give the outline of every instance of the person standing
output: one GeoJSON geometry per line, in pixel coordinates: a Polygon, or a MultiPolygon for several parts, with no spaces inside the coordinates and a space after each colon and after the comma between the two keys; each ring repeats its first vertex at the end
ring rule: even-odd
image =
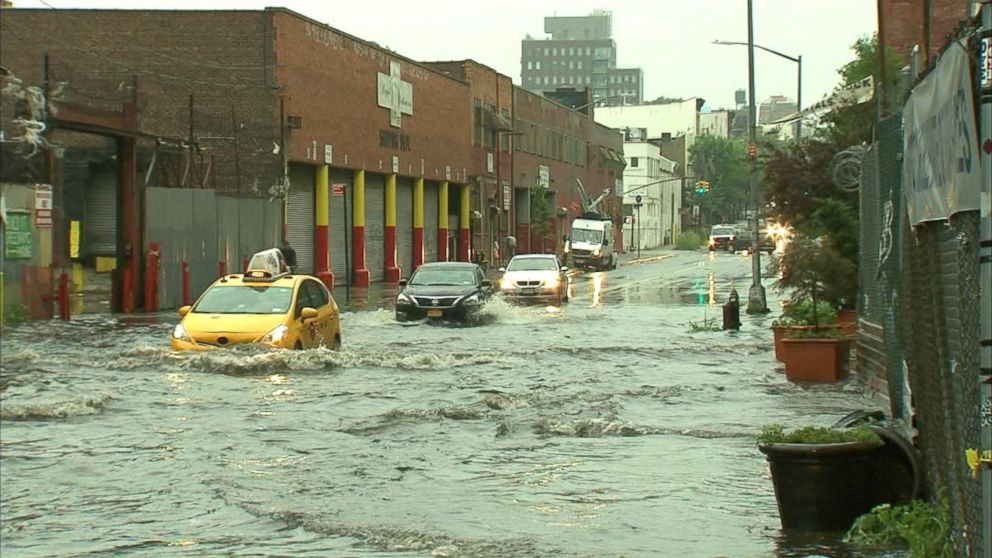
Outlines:
{"type": "Polygon", "coordinates": [[[515,237],[511,235],[507,235],[504,240],[504,246],[507,262],[515,256],[517,243],[515,237]]]}

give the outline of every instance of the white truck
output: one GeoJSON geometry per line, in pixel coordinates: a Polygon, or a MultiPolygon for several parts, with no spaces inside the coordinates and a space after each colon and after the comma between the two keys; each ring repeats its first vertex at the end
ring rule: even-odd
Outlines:
{"type": "Polygon", "coordinates": [[[566,255],[571,261],[572,267],[581,268],[590,268],[599,270],[616,269],[617,263],[617,257],[613,245],[613,224],[610,219],[596,215],[587,214],[572,220],[569,238],[564,248],[566,255]]]}

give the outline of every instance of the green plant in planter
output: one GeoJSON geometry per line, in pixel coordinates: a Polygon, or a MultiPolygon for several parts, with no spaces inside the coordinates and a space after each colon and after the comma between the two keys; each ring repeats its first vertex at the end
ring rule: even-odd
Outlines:
{"type": "Polygon", "coordinates": [[[786,303],[783,309],[782,318],[773,322],[773,326],[791,326],[800,325],[805,326],[819,324],[829,324],[835,322],[837,317],[837,312],[828,302],[821,300],[815,302],[811,299],[803,298],[797,298],[786,303]]]}
{"type": "Polygon", "coordinates": [[[862,426],[854,428],[837,428],[808,426],[788,431],[780,424],[770,424],[762,427],[761,431],[757,437],[757,442],[761,444],[778,443],[801,444],[823,444],[857,442],[878,446],[883,444],[882,438],[868,426],[862,426]]]}
{"type": "MultiPolygon", "coordinates": [[[[814,308],[818,308],[820,301],[825,302],[833,309],[851,306],[857,293],[857,268],[850,260],[842,256],[833,245],[829,237],[814,238],[800,237],[795,239],[789,244],[779,262],[780,279],[777,284],[778,291],[791,293],[791,303],[795,304],[807,299],[811,300],[814,308]]],[[[814,326],[821,325],[818,314],[813,312],[814,326]]]]}
{"type": "Polygon", "coordinates": [[[833,326],[822,327],[822,326],[809,329],[790,329],[784,332],[784,338],[789,339],[825,339],[848,340],[847,333],[838,327],[833,326]]]}
{"type": "Polygon", "coordinates": [[[905,505],[894,506],[885,504],[873,508],[871,512],[859,517],[845,536],[844,541],[860,547],[869,548],[890,549],[897,546],[909,548],[911,558],[950,558],[954,556],[950,533],[950,515],[948,502],[946,496],[941,494],[936,503],[917,500],[905,505]]]}

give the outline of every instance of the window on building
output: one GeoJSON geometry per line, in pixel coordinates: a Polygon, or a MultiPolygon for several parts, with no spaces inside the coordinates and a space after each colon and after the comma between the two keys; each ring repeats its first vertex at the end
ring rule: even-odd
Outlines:
{"type": "Polygon", "coordinates": [[[590,84],[591,80],[591,76],[587,75],[585,77],[585,84],[588,85],[590,84]]]}
{"type": "Polygon", "coordinates": [[[586,53],[585,51],[586,56],[591,56],[592,52],[592,51],[591,47],[586,47],[586,53]]]}
{"type": "Polygon", "coordinates": [[[637,157],[631,157],[630,160],[630,164],[631,168],[637,168],[639,165],[639,158],[637,157]]]}
{"type": "Polygon", "coordinates": [[[533,68],[533,63],[532,61],[528,61],[527,64],[527,70],[532,70],[533,68]]]}
{"type": "Polygon", "coordinates": [[[545,75],[543,81],[544,85],[548,85],[549,83],[549,77],[545,75]]]}
{"type": "Polygon", "coordinates": [[[474,119],[474,136],[473,141],[474,145],[482,145],[483,140],[484,124],[483,116],[481,110],[482,104],[480,99],[476,98],[474,101],[475,110],[473,111],[474,119]]]}
{"type": "MultiPolygon", "coordinates": [[[[503,134],[498,134],[499,136],[500,149],[505,153],[509,153],[510,149],[511,134],[507,133],[501,133],[503,134]]],[[[505,109],[501,110],[502,118],[507,122],[511,122],[511,116],[509,110],[505,109]]]]}
{"type": "MultiPolygon", "coordinates": [[[[490,126],[486,126],[484,132],[484,147],[497,147],[496,139],[497,135],[495,127],[490,126]]],[[[486,104],[485,109],[491,114],[496,114],[496,107],[491,104],[486,104]]]]}
{"type": "Polygon", "coordinates": [[[548,48],[544,48],[544,56],[546,57],[550,55],[550,49],[548,48]]]}
{"type": "Polygon", "coordinates": [[[574,69],[574,63],[573,61],[569,61],[568,64],[568,68],[570,69],[574,69]]]}
{"type": "Polygon", "coordinates": [[[552,56],[558,57],[558,49],[557,47],[553,47],[552,50],[552,56]]]}
{"type": "Polygon", "coordinates": [[[540,70],[541,68],[541,63],[540,61],[536,61],[535,64],[535,68],[536,70],[540,70]]]}
{"type": "Polygon", "coordinates": [[[635,74],[632,78],[633,83],[637,83],[638,79],[636,75],[635,74]]]}
{"type": "Polygon", "coordinates": [[[582,69],[582,62],[581,60],[577,62],[577,69],[582,69]]]}

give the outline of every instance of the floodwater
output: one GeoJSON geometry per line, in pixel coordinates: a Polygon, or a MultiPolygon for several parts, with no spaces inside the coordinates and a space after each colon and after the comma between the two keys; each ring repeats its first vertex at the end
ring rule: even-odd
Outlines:
{"type": "Polygon", "coordinates": [[[174,353],[167,347],[174,314],[132,317],[94,316],[20,326],[4,331],[0,372],[0,554],[8,557],[107,555],[164,556],[340,556],[417,557],[611,556],[734,557],[853,556],[830,536],[795,540],[781,534],[770,476],[753,438],[763,424],[828,425],[852,410],[881,408],[855,376],[832,386],[790,384],[774,359],[769,325],[774,316],[743,316],[742,332],[695,331],[693,325],[719,324],[729,288],[735,285],[746,300],[751,263],[741,256],[677,252],[665,260],[573,277],[573,301],[560,309],[510,306],[497,299],[486,307],[482,325],[397,324],[387,308],[344,313],[344,350],[274,351],[247,348],[198,354],[174,353]]]}

